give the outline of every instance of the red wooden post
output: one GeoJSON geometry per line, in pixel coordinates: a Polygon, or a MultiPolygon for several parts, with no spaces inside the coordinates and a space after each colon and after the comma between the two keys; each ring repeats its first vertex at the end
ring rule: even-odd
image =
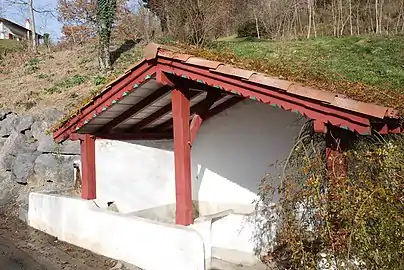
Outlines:
{"type": "Polygon", "coordinates": [[[192,189],[191,182],[190,139],[190,102],[185,92],[175,88],[172,92],[172,108],[174,136],[174,148],[175,170],[176,202],[176,223],[182,225],[186,226],[193,223],[192,189]]]}
{"type": "Polygon", "coordinates": [[[85,134],[87,135],[82,136],[80,140],[81,159],[82,181],[82,199],[91,200],[96,198],[96,179],[95,156],[95,137],[91,135],[85,134]]]}
{"type": "Polygon", "coordinates": [[[352,135],[350,132],[343,130],[339,128],[332,127],[328,127],[326,135],[326,166],[329,173],[332,178],[338,178],[346,176],[347,172],[347,162],[346,158],[343,153],[349,146],[349,143],[351,139],[352,135]]]}

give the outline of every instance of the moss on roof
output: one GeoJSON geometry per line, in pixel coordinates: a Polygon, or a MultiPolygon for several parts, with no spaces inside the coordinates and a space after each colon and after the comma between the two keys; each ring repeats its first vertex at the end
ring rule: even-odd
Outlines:
{"type": "MultiPolygon", "coordinates": [[[[326,37],[307,40],[289,41],[274,41],[250,39],[235,39],[210,43],[207,48],[199,48],[176,42],[164,42],[164,48],[177,52],[190,54],[199,57],[232,65],[239,68],[261,72],[273,76],[329,91],[345,95],[356,100],[398,109],[402,115],[404,111],[404,36],[378,37],[344,37],[340,38],[326,37]]],[[[55,131],[76,115],[81,108],[91,103],[101,91],[95,91],[92,96],[86,98],[59,122],[52,127],[51,131],[55,131]]]]}
{"type": "Polygon", "coordinates": [[[203,49],[180,44],[173,44],[184,52],[200,57],[226,63],[244,69],[253,70],[284,79],[300,83],[336,93],[344,94],[348,97],[361,101],[398,109],[401,113],[404,112],[404,36],[380,37],[345,37],[339,38],[327,37],[307,40],[289,41],[263,41],[251,39],[234,39],[230,41],[220,41],[212,43],[207,48],[203,49]]]}

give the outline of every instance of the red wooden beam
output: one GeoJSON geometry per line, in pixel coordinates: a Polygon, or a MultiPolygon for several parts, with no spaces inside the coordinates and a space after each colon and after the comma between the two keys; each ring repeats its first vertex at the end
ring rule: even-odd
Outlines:
{"type": "MultiPolygon", "coordinates": [[[[136,132],[140,130],[142,128],[152,123],[158,119],[169,113],[172,109],[172,105],[171,103],[164,106],[154,113],[148,116],[140,121],[134,125],[130,127],[125,130],[127,132],[136,132]]],[[[189,99],[200,94],[202,93],[194,91],[189,91],[187,94],[189,99]]]]}
{"type": "Polygon", "coordinates": [[[192,197],[191,174],[190,147],[189,143],[190,139],[190,101],[184,90],[179,90],[175,89],[172,93],[172,108],[174,123],[174,148],[175,170],[176,202],[176,223],[178,224],[187,226],[193,223],[193,210],[192,197]]]}
{"type": "Polygon", "coordinates": [[[158,70],[156,73],[156,82],[159,84],[168,86],[172,88],[175,86],[174,84],[166,75],[162,70],[158,70]]]}
{"type": "Polygon", "coordinates": [[[305,99],[284,91],[270,87],[266,87],[237,78],[213,72],[206,68],[201,68],[177,61],[170,60],[162,58],[158,58],[158,65],[160,69],[174,74],[178,76],[186,77],[193,80],[199,80],[211,86],[219,86],[224,91],[236,93],[241,96],[255,99],[263,103],[270,104],[274,104],[286,110],[294,110],[299,112],[307,117],[315,120],[319,120],[323,122],[328,122],[335,126],[345,126],[361,134],[370,134],[370,124],[369,117],[360,114],[329,106],[320,102],[315,102],[305,99]]]}
{"type": "MultiPolygon", "coordinates": [[[[222,95],[223,94],[219,91],[209,91],[205,99],[196,104],[192,106],[190,110],[190,114],[201,114],[206,113],[209,109],[222,95]]],[[[163,131],[168,129],[172,127],[173,123],[173,119],[170,119],[165,122],[155,127],[156,132],[157,131],[163,131]]]]}
{"type": "Polygon", "coordinates": [[[81,162],[82,166],[81,170],[82,172],[82,199],[91,200],[96,199],[96,175],[95,152],[95,137],[87,134],[82,137],[80,141],[81,162]]]}
{"type": "Polygon", "coordinates": [[[336,127],[327,124],[326,143],[326,167],[329,173],[330,179],[337,179],[346,176],[348,167],[347,166],[347,162],[345,154],[344,156],[344,151],[350,148],[351,144],[355,139],[355,133],[336,127]]]}
{"type": "Polygon", "coordinates": [[[114,100],[118,100],[122,98],[124,92],[129,92],[134,91],[134,85],[143,83],[146,75],[154,74],[155,70],[154,66],[149,63],[145,62],[134,70],[110,84],[107,88],[90,103],[81,109],[79,113],[60,128],[53,134],[53,137],[56,142],[61,142],[69,138],[70,134],[75,133],[77,128],[80,127],[94,115],[99,115],[107,108],[111,106],[114,100]]]}
{"type": "Polygon", "coordinates": [[[320,133],[325,133],[327,132],[327,128],[324,122],[318,120],[314,120],[314,131],[320,133]]]}
{"type": "Polygon", "coordinates": [[[194,115],[194,116],[191,122],[190,127],[190,145],[192,146],[197,136],[198,131],[202,124],[203,120],[201,116],[199,115],[194,115]]]}
{"type": "Polygon", "coordinates": [[[72,141],[84,140],[84,139],[86,135],[84,134],[72,133],[71,135],[70,133],[69,139],[72,141]]]}
{"type": "Polygon", "coordinates": [[[118,140],[125,141],[146,140],[160,140],[173,139],[173,133],[171,132],[162,132],[158,133],[146,132],[142,132],[138,133],[121,133],[111,134],[107,133],[101,134],[97,134],[96,138],[99,139],[118,140]]]}
{"type": "Polygon", "coordinates": [[[204,120],[205,121],[210,118],[218,114],[235,105],[244,100],[244,98],[236,96],[229,99],[222,103],[211,109],[205,114],[203,118],[204,120]]]}
{"type": "Polygon", "coordinates": [[[108,132],[113,128],[124,121],[131,117],[138,112],[155,102],[159,99],[165,95],[171,90],[171,86],[163,86],[152,93],[137,103],[121,114],[105,125],[97,132],[103,133],[108,132]]]}

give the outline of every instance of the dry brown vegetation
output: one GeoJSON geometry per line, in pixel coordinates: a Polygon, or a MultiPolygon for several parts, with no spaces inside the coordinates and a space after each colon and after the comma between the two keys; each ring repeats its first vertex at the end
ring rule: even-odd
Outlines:
{"type": "Polygon", "coordinates": [[[217,5],[217,1],[207,0],[143,0],[162,22],[162,29],[166,36],[171,36],[200,46],[207,40],[221,36],[231,35],[237,32],[243,36],[250,36],[280,39],[308,38],[322,36],[338,36],[374,34],[395,34],[404,32],[404,2],[400,0],[282,0],[278,1],[270,0],[223,0],[217,5]]]}
{"type": "MultiPolygon", "coordinates": [[[[108,81],[113,79],[130,65],[141,57],[141,45],[135,46],[129,50],[122,53],[115,63],[115,70],[107,79],[99,73],[96,50],[96,43],[90,42],[82,46],[77,46],[73,49],[67,48],[53,48],[54,51],[50,53],[44,50],[40,51],[35,57],[25,52],[16,52],[8,55],[6,59],[1,60],[0,65],[0,101],[1,107],[11,109],[19,113],[39,114],[47,108],[53,107],[63,111],[70,111],[72,107],[77,107],[77,105],[82,103],[83,98],[95,95],[108,81]]],[[[119,42],[113,47],[113,51],[119,48],[119,42]]]]}

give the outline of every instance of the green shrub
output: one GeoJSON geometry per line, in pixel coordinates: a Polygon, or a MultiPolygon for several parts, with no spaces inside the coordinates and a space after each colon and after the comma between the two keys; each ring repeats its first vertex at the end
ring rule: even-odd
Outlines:
{"type": "Polygon", "coordinates": [[[68,89],[72,88],[72,87],[80,85],[87,82],[89,78],[86,76],[84,76],[77,74],[60,82],[56,84],[56,86],[61,88],[68,89]]]}
{"type": "Polygon", "coordinates": [[[40,63],[40,59],[36,58],[32,58],[28,60],[26,64],[27,72],[30,74],[35,72],[39,69],[38,64],[40,63]]]}
{"type": "Polygon", "coordinates": [[[99,75],[95,77],[93,81],[94,85],[97,86],[102,85],[106,82],[106,78],[103,76],[102,76],[99,75]]]}
{"type": "Polygon", "coordinates": [[[404,136],[399,135],[363,137],[357,136],[351,148],[344,153],[348,166],[348,174],[336,177],[333,170],[327,172],[325,162],[325,145],[323,135],[315,134],[311,125],[306,125],[296,143],[294,149],[283,166],[284,174],[279,185],[279,179],[269,176],[264,179],[260,188],[260,204],[264,206],[263,214],[266,218],[261,227],[257,250],[273,250],[268,254],[278,269],[318,269],[320,262],[326,262],[341,269],[404,269],[404,136]],[[273,247],[264,244],[263,235],[267,235],[276,223],[276,234],[273,247]],[[280,194],[279,204],[273,205],[274,197],[280,194]]]}
{"type": "Polygon", "coordinates": [[[45,79],[49,77],[49,75],[41,73],[36,76],[38,79],[45,79]]]}
{"type": "Polygon", "coordinates": [[[49,88],[45,88],[44,91],[48,94],[61,93],[61,89],[56,86],[53,86],[49,88]]]}

